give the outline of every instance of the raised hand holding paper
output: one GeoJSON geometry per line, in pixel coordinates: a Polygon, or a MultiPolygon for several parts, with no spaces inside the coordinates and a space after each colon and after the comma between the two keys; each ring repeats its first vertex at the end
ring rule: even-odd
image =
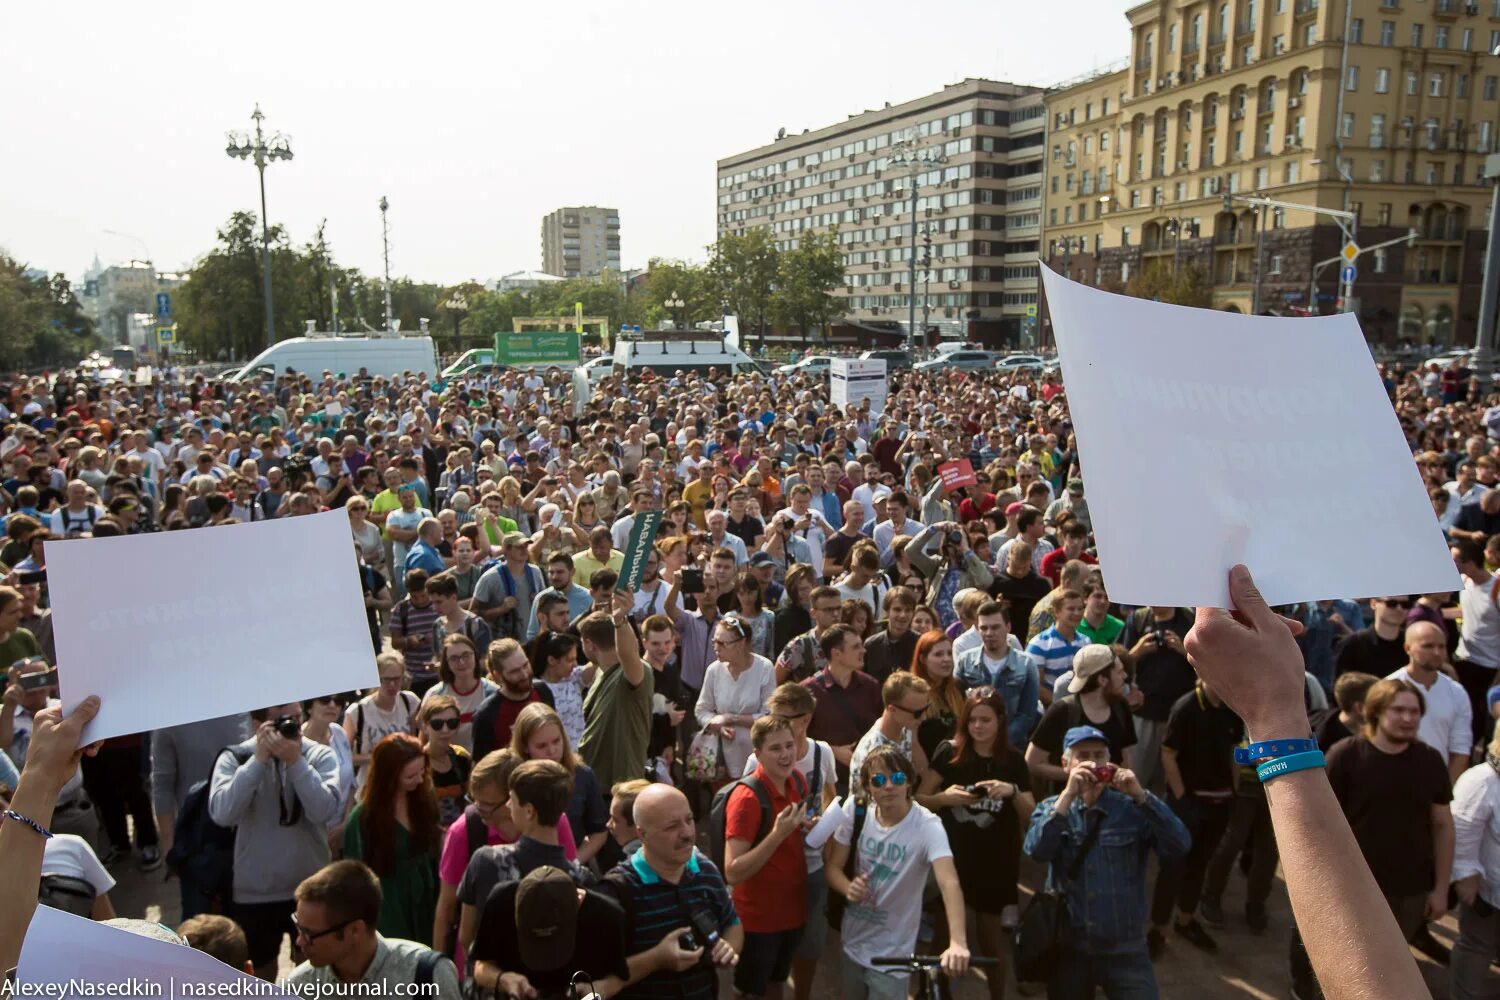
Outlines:
{"type": "Polygon", "coordinates": [[[156,729],[342,691],[373,687],[378,683],[347,514],[341,509],[312,515],[207,529],[45,543],[63,704],[66,712],[89,694],[100,695],[104,707],[85,730],[85,741],[156,729]]]}
{"type": "Polygon", "coordinates": [[[1105,292],[1072,282],[1043,267],[1041,271],[1068,394],[1099,552],[1113,599],[1129,604],[1228,607],[1227,570],[1236,563],[1254,566],[1260,591],[1272,605],[1328,598],[1453,591],[1461,584],[1398,423],[1353,314],[1303,319],[1260,317],[1170,305],[1105,292]]]}

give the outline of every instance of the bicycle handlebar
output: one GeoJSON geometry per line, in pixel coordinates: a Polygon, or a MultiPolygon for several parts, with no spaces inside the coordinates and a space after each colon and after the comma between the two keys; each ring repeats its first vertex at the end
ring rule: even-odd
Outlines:
{"type": "MultiPolygon", "coordinates": [[[[871,964],[876,967],[909,967],[914,969],[937,966],[941,961],[941,955],[914,954],[907,956],[886,956],[871,958],[871,964]]],[[[971,956],[968,963],[972,966],[994,966],[999,964],[999,960],[993,957],[971,956]]]]}

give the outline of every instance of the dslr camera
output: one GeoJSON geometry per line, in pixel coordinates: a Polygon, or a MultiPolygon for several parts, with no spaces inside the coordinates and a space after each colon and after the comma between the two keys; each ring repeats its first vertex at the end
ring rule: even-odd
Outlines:
{"type": "Polygon", "coordinates": [[[289,715],[281,715],[275,719],[274,724],[275,731],[284,738],[300,741],[301,729],[299,722],[293,717],[289,715]]]}

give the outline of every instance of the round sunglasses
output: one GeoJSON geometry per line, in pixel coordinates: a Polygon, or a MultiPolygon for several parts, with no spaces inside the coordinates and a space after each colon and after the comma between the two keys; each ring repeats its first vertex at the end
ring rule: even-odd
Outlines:
{"type": "Polygon", "coordinates": [[[901,771],[895,771],[888,776],[885,772],[877,772],[871,775],[870,780],[871,787],[878,788],[884,788],[888,783],[897,787],[906,785],[907,775],[901,771]]]}

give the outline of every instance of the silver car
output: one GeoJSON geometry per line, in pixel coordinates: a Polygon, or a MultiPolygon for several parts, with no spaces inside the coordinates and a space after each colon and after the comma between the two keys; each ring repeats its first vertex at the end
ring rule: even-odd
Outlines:
{"type": "Polygon", "coordinates": [[[994,370],[1000,357],[996,352],[976,350],[960,350],[950,352],[933,359],[915,364],[914,370],[920,372],[928,372],[952,369],[967,371],[994,370]]]}

